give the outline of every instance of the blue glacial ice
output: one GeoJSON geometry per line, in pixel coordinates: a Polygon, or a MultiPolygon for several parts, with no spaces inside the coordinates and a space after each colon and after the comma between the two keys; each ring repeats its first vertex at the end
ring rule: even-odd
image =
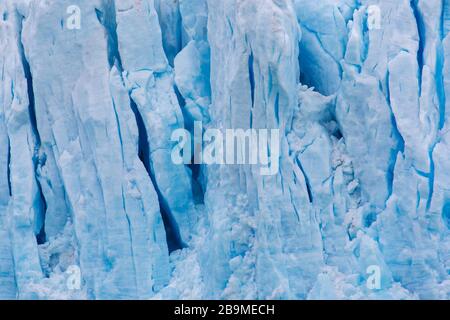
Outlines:
{"type": "Polygon", "coordinates": [[[0,299],[450,299],[450,0],[77,0],[1,0],[0,5],[0,299]],[[173,131],[183,128],[193,132],[195,121],[201,121],[204,129],[280,129],[279,171],[273,176],[262,176],[258,168],[251,165],[177,165],[171,160],[173,131]],[[378,286],[371,282],[378,275],[378,286]]]}

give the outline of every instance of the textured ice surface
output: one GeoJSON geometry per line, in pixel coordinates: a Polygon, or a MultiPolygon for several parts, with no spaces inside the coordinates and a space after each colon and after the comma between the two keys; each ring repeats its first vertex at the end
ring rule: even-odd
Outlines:
{"type": "Polygon", "coordinates": [[[78,0],[1,0],[0,9],[0,299],[50,299],[187,299],[191,298],[260,299],[450,299],[450,0],[78,0]],[[261,176],[257,167],[246,165],[175,165],[171,160],[171,132],[182,127],[193,131],[193,121],[202,121],[204,129],[281,129],[280,169],[275,176],[261,176]],[[379,271],[379,286],[371,287],[372,270],[379,271]],[[71,25],[74,13],[80,20],[79,29],[71,25]]]}

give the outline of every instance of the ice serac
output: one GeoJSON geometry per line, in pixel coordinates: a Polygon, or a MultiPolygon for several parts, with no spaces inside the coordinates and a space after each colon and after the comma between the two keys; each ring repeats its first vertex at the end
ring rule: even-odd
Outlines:
{"type": "MultiPolygon", "coordinates": [[[[397,138],[397,129],[391,113],[389,103],[383,91],[382,82],[372,70],[371,60],[367,56],[366,45],[363,41],[367,34],[365,15],[367,8],[363,7],[355,12],[346,52],[345,60],[342,64],[344,70],[341,89],[337,95],[336,108],[336,118],[345,141],[347,151],[352,159],[357,176],[360,181],[363,199],[368,201],[376,210],[382,209],[390,194],[392,171],[395,163],[396,153],[402,146],[402,141],[397,138]]],[[[381,37],[381,30],[369,31],[373,38],[381,37]]],[[[373,45],[374,50],[378,50],[377,46],[373,45]]],[[[377,57],[375,52],[372,57],[377,57]]]]}
{"type": "MultiPolygon", "coordinates": [[[[11,243],[9,228],[7,220],[7,209],[10,196],[10,183],[9,176],[10,170],[9,166],[10,158],[10,154],[9,139],[7,130],[4,104],[5,106],[6,95],[10,101],[9,91],[5,85],[9,82],[5,73],[5,52],[0,53],[0,64],[2,70],[0,88],[0,235],[3,240],[0,245],[0,298],[9,299],[15,298],[16,294],[16,288],[14,278],[14,266],[12,258],[11,243]]],[[[0,41],[1,48],[7,48],[7,36],[5,35],[6,31],[3,21],[0,21],[1,26],[0,29],[1,34],[0,41]]],[[[0,14],[3,15],[7,9],[4,5],[0,5],[0,14]]]]}
{"type": "MultiPolygon", "coordinates": [[[[157,12],[159,23],[161,28],[163,47],[167,58],[171,66],[173,67],[174,59],[181,50],[185,43],[180,10],[180,0],[166,1],[168,0],[154,0],[154,6],[157,12]]],[[[139,6],[138,2],[134,3],[139,6]]]]}
{"type": "MultiPolygon", "coordinates": [[[[28,119],[34,112],[39,140],[37,155],[23,153],[20,160],[15,159],[26,150],[26,141],[32,142],[31,125],[23,120],[21,125],[11,117],[11,164],[12,198],[9,210],[11,220],[21,234],[13,234],[13,253],[19,290],[21,277],[42,272],[37,254],[37,244],[28,224],[39,219],[24,218],[38,208],[37,198],[19,202],[16,198],[26,200],[37,193],[36,182],[25,174],[34,174],[33,159],[37,156],[42,190],[42,200],[48,203],[44,226],[48,226],[49,234],[42,239],[51,243],[58,233],[62,234],[67,223],[73,222],[76,255],[69,265],[80,265],[86,297],[99,299],[114,298],[148,298],[168,280],[168,258],[163,225],[155,190],[138,155],[137,128],[130,104],[127,93],[116,70],[109,65],[107,37],[102,23],[102,2],[83,1],[79,4],[83,18],[81,30],[64,27],[66,10],[71,4],[69,0],[51,2],[31,1],[19,11],[9,11],[24,20],[19,41],[24,46],[23,63],[28,65],[32,88],[28,88],[28,96],[33,102],[26,100],[26,79],[15,82],[25,98],[18,92],[10,109],[13,115],[20,110],[19,106],[25,110],[33,109],[18,119],[28,119]],[[35,257],[22,255],[14,246],[18,246],[29,255],[35,253],[35,257]],[[15,190],[17,184],[24,191],[15,190]],[[29,166],[15,169],[16,165],[29,166]],[[26,193],[27,197],[21,197],[21,192],[26,193]],[[28,244],[22,243],[31,237],[28,244]],[[59,68],[48,68],[54,64],[59,68]],[[26,260],[27,266],[20,266],[26,260]],[[14,238],[20,235],[20,240],[14,238]]],[[[64,272],[59,265],[68,262],[59,260],[59,254],[55,254],[49,273],[64,272]]],[[[29,146],[31,153],[35,146],[29,146]]]]}
{"type": "Polygon", "coordinates": [[[149,170],[160,197],[161,209],[165,215],[166,227],[171,230],[169,234],[171,249],[178,249],[184,246],[184,241],[188,241],[191,227],[194,223],[196,218],[191,184],[190,173],[186,167],[175,165],[170,158],[174,144],[171,140],[172,131],[184,127],[184,120],[174,88],[173,72],[164,53],[158,19],[153,0],[143,1],[136,5],[131,1],[115,1],[118,47],[119,53],[124,72],[125,82],[135,105],[148,141],[148,150],[146,154],[149,170]]]}
{"type": "MultiPolygon", "coordinates": [[[[412,21],[403,23],[404,35],[408,26],[416,26],[417,34],[412,37],[413,41],[402,41],[414,45],[413,57],[400,53],[388,63],[390,93],[392,109],[400,132],[405,142],[405,151],[399,156],[394,173],[394,190],[385,212],[381,215],[379,223],[392,225],[396,222],[403,227],[391,232],[387,226],[383,228],[377,225],[386,261],[390,266],[393,273],[408,289],[415,292],[421,297],[445,298],[438,288],[446,277],[446,271],[440,257],[440,247],[446,236],[442,220],[435,214],[429,211],[430,203],[433,196],[435,172],[436,168],[432,154],[437,141],[437,135],[440,121],[439,116],[440,105],[444,100],[442,89],[442,50],[440,28],[442,11],[442,1],[419,1],[404,4],[409,14],[402,18],[412,21]],[[409,230],[414,230],[414,237],[405,236],[409,230]],[[391,240],[397,237],[404,240],[397,244],[391,240]],[[411,270],[403,265],[415,265],[411,270]],[[412,69],[414,73],[408,74],[412,69]]],[[[400,25],[397,30],[403,30],[400,25]]]]}
{"type": "Polygon", "coordinates": [[[368,234],[378,240],[383,259],[394,280],[400,282],[402,286],[420,297],[444,298],[448,293],[446,258],[448,232],[438,215],[429,210],[434,197],[434,183],[438,166],[434,160],[433,149],[440,148],[437,138],[441,111],[445,100],[442,86],[443,62],[440,30],[442,1],[407,1],[395,2],[379,1],[365,1],[354,14],[344,65],[344,78],[351,81],[346,85],[345,79],[336,106],[336,112],[349,152],[352,157],[365,196],[361,200],[371,205],[362,211],[368,234]],[[375,4],[379,14],[378,26],[364,27],[371,23],[367,19],[367,9],[375,4]],[[367,101],[368,111],[364,128],[354,121],[363,119],[367,101]],[[355,89],[355,83],[365,83],[364,93],[355,89]],[[358,161],[373,152],[373,156],[363,164],[358,161]],[[369,180],[377,176],[377,171],[381,174],[377,179],[385,185],[369,180]],[[360,115],[352,113],[352,105],[365,107],[355,109],[360,115]],[[369,141],[365,148],[362,141],[369,141]],[[372,137],[368,136],[371,132],[376,134],[372,137]]]}
{"type": "MultiPolygon", "coordinates": [[[[442,88],[445,99],[444,103],[440,107],[440,129],[436,144],[432,156],[434,163],[433,195],[430,205],[430,211],[436,222],[439,226],[439,222],[443,222],[444,231],[442,232],[439,250],[440,259],[445,268],[444,272],[449,274],[450,266],[450,243],[449,239],[450,221],[450,177],[449,173],[450,167],[449,163],[450,145],[450,133],[449,129],[450,123],[450,40],[449,32],[450,18],[450,2],[445,0],[442,13],[443,19],[442,49],[440,58],[443,60],[442,71],[438,75],[442,84],[442,88]]],[[[446,291],[448,299],[448,276],[447,282],[443,281],[443,284],[447,283],[447,288],[442,284],[442,293],[444,296],[446,291]]]]}
{"type": "MultiPolygon", "coordinates": [[[[431,210],[437,214],[441,214],[444,222],[449,230],[450,228],[450,199],[449,166],[448,155],[450,151],[450,136],[449,132],[450,110],[450,100],[446,97],[450,97],[450,38],[449,34],[450,28],[448,27],[450,23],[450,2],[445,0],[444,23],[445,27],[442,42],[443,48],[444,64],[442,73],[444,93],[446,98],[445,103],[441,108],[440,119],[442,124],[440,142],[436,146],[433,153],[433,157],[435,162],[434,196],[431,205],[431,210]]],[[[449,258],[448,253],[446,256],[447,262],[449,258]]]]}

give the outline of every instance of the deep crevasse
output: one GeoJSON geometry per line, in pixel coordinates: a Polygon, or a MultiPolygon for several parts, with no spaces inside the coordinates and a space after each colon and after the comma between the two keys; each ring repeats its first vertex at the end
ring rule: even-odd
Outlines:
{"type": "Polygon", "coordinates": [[[449,151],[450,44],[449,35],[450,3],[445,0],[337,0],[174,0],[80,0],[81,30],[67,29],[67,10],[72,1],[6,0],[0,6],[0,298],[86,298],[90,299],[163,298],[253,298],[298,299],[419,298],[448,299],[450,295],[450,170],[449,151]],[[281,129],[280,169],[275,176],[261,176],[256,166],[176,165],[171,161],[171,132],[184,127],[192,131],[193,121],[202,121],[204,128],[281,129]],[[367,268],[375,265],[381,269],[381,289],[367,289],[367,268]],[[75,265],[81,270],[82,281],[80,291],[67,286],[68,271],[75,265]],[[369,8],[379,9],[379,26],[373,27],[369,8]]]}

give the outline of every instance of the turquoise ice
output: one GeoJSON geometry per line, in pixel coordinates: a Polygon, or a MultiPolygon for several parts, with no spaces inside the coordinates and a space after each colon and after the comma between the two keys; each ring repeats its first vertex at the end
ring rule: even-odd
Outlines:
{"type": "Polygon", "coordinates": [[[450,299],[450,0],[2,0],[0,8],[0,299],[450,299]],[[184,128],[193,132],[194,121],[201,121],[205,129],[280,129],[280,169],[275,176],[262,176],[254,165],[176,165],[171,159],[173,130],[184,128]],[[68,281],[79,276],[79,289],[68,281]]]}

